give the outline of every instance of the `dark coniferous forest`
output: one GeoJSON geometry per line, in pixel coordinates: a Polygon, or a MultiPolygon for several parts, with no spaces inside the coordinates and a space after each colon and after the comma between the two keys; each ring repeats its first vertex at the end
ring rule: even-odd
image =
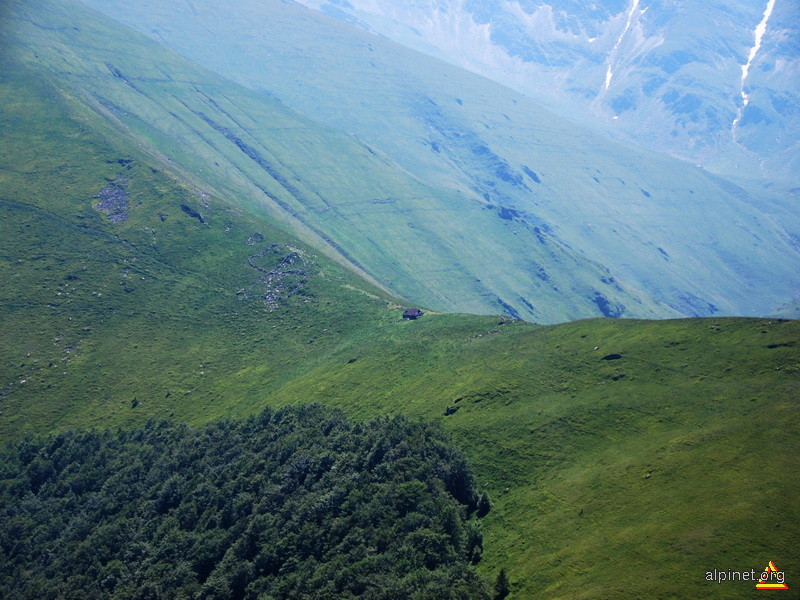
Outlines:
{"type": "Polygon", "coordinates": [[[0,464],[0,595],[4,599],[169,599],[192,598],[269,599],[333,598],[408,599],[488,599],[484,585],[470,566],[481,558],[482,537],[470,516],[479,504],[474,478],[461,454],[451,448],[442,429],[398,418],[380,418],[365,424],[353,424],[340,413],[311,405],[264,412],[245,421],[218,421],[201,428],[153,422],[135,431],[68,433],[29,439],[3,449],[0,464]]]}

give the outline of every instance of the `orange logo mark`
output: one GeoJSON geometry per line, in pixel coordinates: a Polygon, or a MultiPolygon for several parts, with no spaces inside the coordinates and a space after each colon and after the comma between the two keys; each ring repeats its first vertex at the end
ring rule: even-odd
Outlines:
{"type": "Polygon", "coordinates": [[[784,573],[778,570],[773,561],[770,561],[768,565],[762,573],[760,578],[756,586],[757,589],[766,590],[773,590],[788,589],[788,587],[784,581],[784,573]]]}

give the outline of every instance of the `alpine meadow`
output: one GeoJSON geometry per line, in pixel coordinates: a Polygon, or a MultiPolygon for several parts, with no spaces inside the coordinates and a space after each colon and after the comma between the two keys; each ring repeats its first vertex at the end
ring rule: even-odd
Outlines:
{"type": "MultiPolygon", "coordinates": [[[[632,138],[665,140],[640,101],[620,136],[569,116],[582,101],[572,87],[555,115],[557,86],[536,95],[505,76],[494,80],[454,59],[457,37],[432,49],[421,2],[395,12],[390,3],[261,1],[6,0],[0,11],[0,596],[11,599],[456,600],[757,597],[756,580],[709,580],[708,573],[779,568],[790,591],[800,585],[800,419],[800,220],[790,174],[768,180],[753,171],[730,174],[738,151],[714,137],[701,152],[719,151],[716,171],[681,160],[673,142],[633,144],[632,138]]],[[[774,88],[789,105],[799,96],[788,81],[764,71],[741,130],[755,149],[754,106],[774,88]]],[[[520,30],[507,20],[527,4],[483,16],[513,58],[520,30]]],[[[604,1],[602,37],[618,39],[632,11],[621,2],[604,1]]],[[[792,112],[774,104],[787,138],[757,147],[791,159],[792,112]]],[[[584,53],[563,84],[611,68],[584,53]]],[[[526,60],[555,82],[559,61],[526,60]]],[[[572,30],[591,35],[595,26],[576,10],[572,30]]],[[[622,41],[612,64],[624,64],[622,41]]]]}

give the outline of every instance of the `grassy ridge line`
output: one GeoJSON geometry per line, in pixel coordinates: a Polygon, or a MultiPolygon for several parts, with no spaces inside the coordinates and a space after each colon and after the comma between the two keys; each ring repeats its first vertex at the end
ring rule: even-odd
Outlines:
{"type": "Polygon", "coordinates": [[[775,312],[773,316],[778,317],[795,319],[800,318],[800,300],[795,300],[789,303],[788,303],[775,312]]]}

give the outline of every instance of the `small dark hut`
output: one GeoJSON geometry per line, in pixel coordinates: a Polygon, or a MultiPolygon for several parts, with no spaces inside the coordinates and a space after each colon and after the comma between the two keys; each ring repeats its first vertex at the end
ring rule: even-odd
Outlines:
{"type": "Polygon", "coordinates": [[[408,308],[402,315],[404,319],[416,319],[425,314],[420,309],[416,308],[408,308]]]}

